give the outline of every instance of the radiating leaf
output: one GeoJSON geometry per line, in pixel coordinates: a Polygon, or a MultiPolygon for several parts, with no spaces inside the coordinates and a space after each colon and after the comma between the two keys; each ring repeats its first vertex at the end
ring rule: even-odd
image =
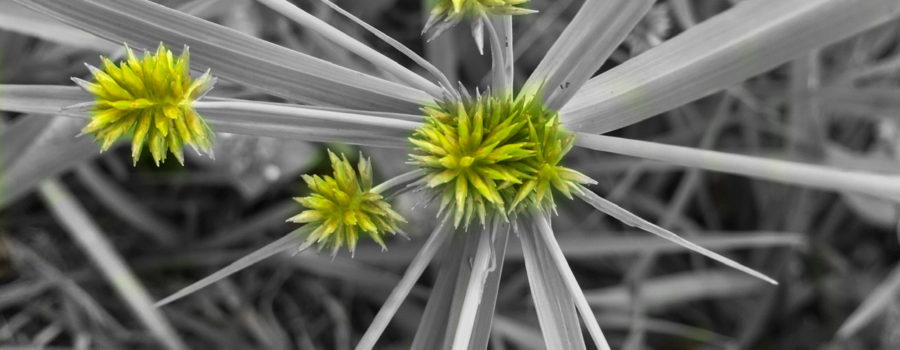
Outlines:
{"type": "Polygon", "coordinates": [[[433,258],[444,245],[452,231],[446,227],[446,218],[431,234],[422,248],[416,256],[410,263],[402,278],[385,301],[355,348],[357,350],[370,350],[374,348],[381,335],[414,286],[433,258]]]}
{"type": "Polygon", "coordinates": [[[526,83],[526,87],[544,86],[544,104],[555,110],[561,108],[588,80],[596,72],[650,8],[654,0],[587,0],[547,53],[526,83]]]}
{"type": "MultiPolygon", "coordinates": [[[[685,247],[656,237],[640,236],[640,232],[560,232],[557,240],[567,259],[589,260],[610,257],[616,258],[641,253],[681,253],[687,251],[685,247]]],[[[789,232],[743,231],[726,232],[712,231],[685,233],[694,237],[694,242],[702,246],[719,251],[737,249],[760,249],[786,247],[803,250],[808,244],[805,234],[789,232]]],[[[399,245],[392,246],[390,255],[381,254],[381,247],[373,245],[361,245],[356,252],[356,259],[377,264],[406,264],[421,246],[417,244],[406,244],[398,242],[399,245]]],[[[506,260],[517,261],[523,260],[523,253],[520,246],[510,246],[506,255],[506,260]]]]}
{"type": "Polygon", "coordinates": [[[547,349],[586,349],[575,305],[570,294],[566,289],[558,270],[551,262],[551,258],[544,247],[544,245],[532,228],[525,228],[519,227],[517,232],[521,242],[529,285],[544,339],[544,343],[547,349]]]}
{"type": "Polygon", "coordinates": [[[894,18],[900,10],[900,3],[894,0],[849,1],[845,0],[747,0],[720,14],[697,25],[656,47],[590,80],[561,110],[564,122],[570,130],[603,133],[635,123],[702,97],[775,67],[809,50],[843,39],[894,18]]]}
{"type": "Polygon", "coordinates": [[[493,252],[496,266],[490,271],[486,279],[482,298],[475,322],[473,324],[473,332],[469,346],[469,349],[478,350],[483,350],[487,349],[493,330],[496,305],[502,274],[509,234],[511,230],[509,226],[505,225],[498,229],[492,243],[493,244],[492,251],[493,252]]]}
{"type": "Polygon", "coordinates": [[[622,138],[580,133],[575,145],[596,150],[649,159],[690,167],[764,179],[789,184],[832,191],[840,190],[860,193],[894,201],[900,201],[900,175],[892,175],[861,172],[854,169],[840,169],[811,164],[778,160],[735,154],[622,138]]]}
{"type": "Polygon", "coordinates": [[[262,4],[289,18],[300,25],[313,31],[332,42],[358,55],[380,69],[388,72],[410,86],[415,87],[426,92],[437,98],[442,97],[442,91],[438,86],[363,43],[343,31],[312,15],[286,0],[257,0],[262,4]]]}
{"type": "MultiPolygon", "coordinates": [[[[684,303],[702,299],[739,297],[755,293],[766,285],[758,280],[748,276],[731,271],[717,270],[706,270],[665,276],[644,280],[641,285],[641,301],[645,307],[652,309],[668,305],[684,303]]],[[[590,304],[604,310],[611,308],[628,308],[632,305],[634,293],[630,286],[621,285],[597,290],[584,291],[590,304]]]]}
{"type": "Polygon", "coordinates": [[[538,212],[534,212],[535,219],[534,226],[541,243],[543,244],[550,259],[551,265],[555,267],[561,278],[576,307],[576,308],[596,347],[601,350],[610,350],[610,346],[598,324],[595,314],[589,305],[586,298],[560,248],[557,242],[548,218],[549,214],[538,212]]]}
{"type": "Polygon", "coordinates": [[[299,229],[291,232],[279,239],[271,243],[248,254],[234,262],[208,276],[203,278],[159,301],[154,306],[161,307],[194,293],[233,274],[249,267],[276,254],[292,249],[296,249],[300,251],[304,250],[315,241],[304,241],[309,230],[307,226],[304,226],[299,229]]]}
{"type": "Polygon", "coordinates": [[[89,102],[93,101],[93,97],[88,93],[75,86],[53,85],[0,85],[0,110],[24,113],[31,113],[55,115],[59,113],[62,108],[81,103],[89,102]]]}
{"type": "Polygon", "coordinates": [[[15,0],[23,5],[55,17],[71,25],[118,43],[125,42],[136,48],[155,48],[161,41],[175,49],[187,44],[192,50],[192,61],[195,69],[210,68],[215,75],[251,86],[285,98],[336,106],[387,111],[415,112],[419,103],[430,100],[428,95],[418,90],[360,73],[247,35],[232,29],[144,0],[133,1],[93,0],[59,1],[53,0],[15,0]]]}
{"type": "Polygon", "coordinates": [[[627,225],[639,228],[662,238],[683,246],[691,250],[721,263],[767,282],[777,285],[777,282],[771,278],[757,271],[743,265],[733,260],[711,251],[685,239],[672,232],[653,224],[634,214],[603,198],[586,188],[582,186],[581,191],[575,192],[579,197],[589,204],[627,225]]]}
{"type": "Polygon", "coordinates": [[[472,267],[456,327],[451,349],[464,350],[478,349],[483,350],[487,347],[496,298],[496,293],[501,271],[497,269],[504,258],[495,247],[498,239],[505,242],[509,227],[495,220],[488,227],[484,227],[480,232],[471,232],[479,236],[477,252],[471,261],[472,267]],[[483,325],[483,328],[475,328],[479,325],[483,325]],[[490,278],[493,284],[487,283],[490,278]]]}
{"type": "Polygon", "coordinates": [[[103,40],[81,30],[65,25],[50,17],[24,7],[10,0],[0,0],[0,29],[19,33],[43,39],[51,42],[109,53],[118,49],[118,45],[103,40]]]}
{"type": "Polygon", "coordinates": [[[452,235],[449,244],[442,255],[439,263],[440,269],[433,287],[410,349],[415,350],[424,350],[437,349],[441,347],[448,331],[448,325],[456,290],[460,289],[456,285],[466,282],[457,280],[463,264],[467,264],[466,253],[467,241],[471,240],[475,235],[469,235],[462,237],[452,235]]]}
{"type": "MultiPolygon", "coordinates": [[[[75,137],[83,126],[79,120],[71,118],[57,118],[49,119],[43,116],[33,116],[41,119],[36,121],[48,120],[49,122],[41,132],[31,135],[22,133],[18,136],[0,140],[4,144],[20,139],[27,142],[26,146],[13,164],[1,164],[0,169],[0,182],[4,187],[4,195],[0,197],[0,207],[7,206],[37,187],[40,182],[57,175],[88,159],[95,157],[99,154],[99,147],[95,141],[87,137],[75,137]]],[[[12,128],[7,129],[4,134],[14,135],[32,123],[15,123],[12,128]]]]}

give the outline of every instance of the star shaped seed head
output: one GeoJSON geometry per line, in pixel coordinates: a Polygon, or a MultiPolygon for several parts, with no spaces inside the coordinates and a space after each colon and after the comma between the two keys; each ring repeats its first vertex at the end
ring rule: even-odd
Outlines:
{"type": "Polygon", "coordinates": [[[429,40],[433,39],[449,28],[454,26],[465,17],[478,17],[484,14],[505,15],[522,15],[535,13],[536,11],[521,7],[529,2],[529,0],[430,0],[432,3],[432,9],[429,18],[424,26],[423,33],[430,32],[429,40]]]}
{"type": "Polygon", "coordinates": [[[526,208],[533,207],[546,211],[555,209],[552,190],[556,189],[570,199],[572,191],[579,191],[578,185],[595,183],[590,178],[574,170],[561,166],[560,162],[573,145],[574,137],[561,127],[557,112],[546,108],[531,94],[524,94],[515,99],[485,95],[469,101],[455,102],[444,101],[423,109],[426,115],[425,123],[409,138],[414,148],[410,163],[425,171],[424,187],[433,189],[440,202],[440,211],[450,208],[457,228],[462,222],[467,227],[476,217],[483,225],[489,217],[517,214],[526,208]]]}
{"type": "Polygon", "coordinates": [[[101,57],[102,69],[87,65],[94,78],[92,83],[73,77],[75,82],[95,97],[95,101],[91,107],[91,120],[81,133],[90,134],[101,143],[101,151],[105,151],[119,139],[131,133],[133,162],[136,164],[146,143],[157,166],[166,159],[167,153],[171,152],[181,164],[184,164],[182,146],[189,145],[200,151],[210,153],[215,133],[192,107],[192,103],[203,96],[214,84],[215,80],[208,71],[195,80],[189,74],[190,59],[187,46],[179,57],[175,58],[170,50],[161,43],[155,53],[147,53],[141,58],[136,57],[126,44],[126,59],[117,65],[105,57],[101,57]]]}
{"type": "Polygon", "coordinates": [[[373,180],[371,162],[361,156],[356,171],[345,156],[339,157],[329,150],[328,153],[334,173],[334,176],[302,175],[303,179],[311,190],[311,194],[305,197],[294,198],[306,209],[287,221],[315,226],[307,239],[318,244],[320,248],[330,247],[334,255],[340,247],[347,246],[352,254],[360,237],[367,236],[385,248],[384,236],[399,232],[399,223],[406,222],[402,216],[393,210],[380,193],[373,191],[373,180]]]}

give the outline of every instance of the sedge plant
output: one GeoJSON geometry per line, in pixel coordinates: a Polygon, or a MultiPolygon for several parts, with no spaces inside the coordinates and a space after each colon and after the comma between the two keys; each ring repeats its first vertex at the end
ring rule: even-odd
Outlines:
{"type": "MultiPolygon", "coordinates": [[[[490,87],[482,92],[455,85],[427,60],[327,0],[322,1],[407,56],[427,74],[419,75],[285,0],[259,0],[263,4],[363,58],[388,74],[376,77],[290,50],[148,1],[91,0],[87,1],[15,0],[83,30],[147,49],[162,42],[172,47],[190,45],[194,69],[211,69],[215,75],[299,104],[213,98],[161,89],[165,96],[190,96],[160,105],[132,102],[121,109],[177,125],[179,118],[166,119],[170,107],[204,116],[213,130],[404,149],[414,169],[375,186],[368,160],[353,168],[344,156],[331,155],[333,175],[304,177],[313,193],[299,200],[306,209],[292,220],[304,226],[156,304],[161,307],[279,252],[318,245],[353,250],[359,237],[390,245],[384,238],[401,229],[403,219],[386,200],[404,192],[416,192],[439,208],[435,226],[355,348],[371,350],[426,268],[441,253],[437,280],[411,348],[485,349],[487,345],[507,244],[516,240],[521,244],[534,304],[547,349],[586,349],[580,329],[585,327],[594,348],[611,348],[554,235],[552,221],[563,200],[578,199],[620,221],[653,234],[773,284],[772,278],[691,242],[604,199],[592,189],[593,179],[566,164],[566,155],[574,146],[812,187],[858,192],[892,200],[900,199],[900,182],[894,177],[605,136],[600,134],[641,121],[719,90],[792,59],[796,53],[822,46],[892,19],[900,10],[895,1],[877,0],[854,4],[838,0],[792,2],[749,0],[602,74],[593,75],[653,5],[653,0],[587,0],[529,78],[519,86],[513,80],[513,15],[528,15],[524,1],[440,1],[434,5],[429,24],[469,21],[477,42],[486,36],[492,64],[490,87]],[[834,26],[819,20],[825,15],[847,19],[834,26]]],[[[60,113],[68,116],[97,118],[104,110],[96,106],[90,114],[63,109],[86,98],[75,87],[2,87],[15,96],[46,96],[52,89],[60,113]]],[[[26,188],[32,179],[15,163],[6,170],[9,179],[26,188]]],[[[10,103],[8,110],[46,114],[46,107],[10,103]]],[[[209,145],[192,134],[177,140],[184,144],[209,145]]],[[[100,135],[104,143],[128,132],[100,135]]],[[[173,57],[162,46],[154,57],[173,57]]],[[[53,166],[58,171],[65,169],[65,163],[53,166]]],[[[117,107],[101,101],[97,106],[117,107]]]]}

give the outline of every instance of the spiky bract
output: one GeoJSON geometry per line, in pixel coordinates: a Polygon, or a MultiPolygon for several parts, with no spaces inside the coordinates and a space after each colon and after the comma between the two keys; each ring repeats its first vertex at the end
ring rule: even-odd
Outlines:
{"type": "Polygon", "coordinates": [[[381,194],[373,191],[373,180],[371,162],[361,156],[356,171],[344,154],[340,157],[329,151],[329,156],[334,172],[334,176],[304,175],[302,177],[312,192],[308,196],[295,198],[306,210],[288,220],[315,226],[307,239],[318,244],[320,248],[329,247],[334,254],[340,248],[346,246],[353,253],[360,237],[367,236],[383,247],[385,246],[384,237],[388,234],[393,234],[399,231],[398,223],[405,222],[403,217],[392,209],[390,204],[384,200],[381,194]]]}
{"type": "Polygon", "coordinates": [[[534,12],[520,7],[530,1],[528,0],[432,0],[434,3],[431,12],[435,15],[441,15],[451,19],[484,12],[495,14],[513,15],[530,13],[534,12]]]}
{"type": "Polygon", "coordinates": [[[147,53],[141,58],[136,57],[130,48],[126,47],[126,59],[117,65],[105,57],[101,57],[102,69],[87,65],[94,77],[93,83],[74,78],[75,82],[94,95],[95,101],[91,108],[92,119],[82,132],[92,134],[101,144],[101,150],[105,151],[122,136],[132,135],[132,155],[135,165],[145,144],[149,147],[150,152],[157,165],[166,160],[167,151],[172,153],[180,163],[184,163],[182,149],[185,144],[208,153],[212,146],[214,134],[204,120],[196,113],[191,104],[206,93],[215,82],[208,71],[196,80],[192,79],[189,73],[190,60],[187,46],[179,57],[175,58],[172,52],[161,43],[155,53],[147,53]]]}
{"type": "Polygon", "coordinates": [[[485,14],[504,15],[521,15],[534,13],[537,12],[523,7],[530,0],[432,0],[431,13],[423,31],[424,32],[432,31],[431,38],[435,37],[448,28],[453,26],[467,16],[478,17],[485,14]]]}
{"type": "Polygon", "coordinates": [[[524,94],[517,98],[481,96],[469,101],[441,102],[434,106],[423,108],[427,120],[410,139],[414,148],[411,163],[426,171],[425,186],[435,189],[440,202],[441,211],[452,207],[455,225],[470,224],[476,216],[483,225],[489,216],[515,214],[528,207],[536,207],[541,210],[553,210],[555,206],[552,189],[556,189],[570,199],[572,191],[578,191],[578,184],[593,183],[587,176],[560,165],[563,158],[573,145],[574,136],[561,127],[557,112],[546,108],[533,94],[524,94]]]}

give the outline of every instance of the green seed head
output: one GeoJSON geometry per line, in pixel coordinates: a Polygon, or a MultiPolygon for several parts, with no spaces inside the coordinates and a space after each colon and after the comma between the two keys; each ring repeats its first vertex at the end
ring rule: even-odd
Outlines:
{"type": "Polygon", "coordinates": [[[373,191],[373,181],[371,163],[361,156],[356,171],[345,156],[339,157],[330,151],[329,156],[334,172],[334,176],[303,175],[303,179],[311,190],[311,194],[305,197],[294,198],[306,209],[288,221],[314,226],[308,239],[316,242],[320,248],[327,247],[334,253],[343,246],[347,246],[351,252],[355,251],[357,242],[361,236],[367,236],[384,247],[384,236],[399,231],[398,224],[405,221],[380,194],[373,191]]]}
{"type": "Polygon", "coordinates": [[[157,165],[165,160],[168,152],[174,154],[178,161],[183,164],[183,146],[188,145],[208,153],[212,146],[214,134],[204,120],[192,108],[191,103],[205,94],[213,85],[215,79],[207,72],[194,81],[189,74],[189,54],[187,49],[177,58],[161,43],[156,53],[147,53],[141,58],[136,57],[130,48],[126,47],[127,58],[117,65],[105,57],[101,57],[103,69],[88,66],[93,76],[93,83],[74,78],[72,79],[95,97],[95,102],[91,108],[92,119],[82,132],[93,135],[101,144],[101,150],[105,151],[121,137],[132,134],[132,155],[135,165],[146,143],[157,165]]]}
{"type": "Polygon", "coordinates": [[[533,94],[524,94],[515,99],[491,96],[480,96],[472,101],[452,102],[441,102],[434,106],[422,108],[427,116],[425,122],[410,139],[414,149],[410,162],[425,171],[425,186],[434,189],[441,204],[441,211],[451,208],[455,225],[469,224],[477,217],[482,224],[491,216],[505,217],[509,214],[518,214],[523,208],[534,207],[543,210],[552,210],[555,206],[552,192],[554,188],[571,199],[571,192],[578,189],[577,184],[594,183],[586,176],[559,164],[572,146],[575,137],[561,127],[557,112],[546,108],[533,94]]]}
{"type": "Polygon", "coordinates": [[[460,18],[464,16],[482,13],[503,14],[524,14],[533,12],[520,6],[527,4],[530,0],[433,0],[432,14],[450,19],[460,18]]]}
{"type": "MultiPolygon", "coordinates": [[[[524,7],[530,0],[432,0],[431,13],[423,29],[423,33],[428,33],[428,40],[433,39],[449,28],[454,26],[463,19],[469,17],[477,19],[487,14],[500,15],[521,15],[534,13],[537,12],[524,7]]],[[[472,30],[480,30],[478,26],[474,26],[472,30]]]]}

